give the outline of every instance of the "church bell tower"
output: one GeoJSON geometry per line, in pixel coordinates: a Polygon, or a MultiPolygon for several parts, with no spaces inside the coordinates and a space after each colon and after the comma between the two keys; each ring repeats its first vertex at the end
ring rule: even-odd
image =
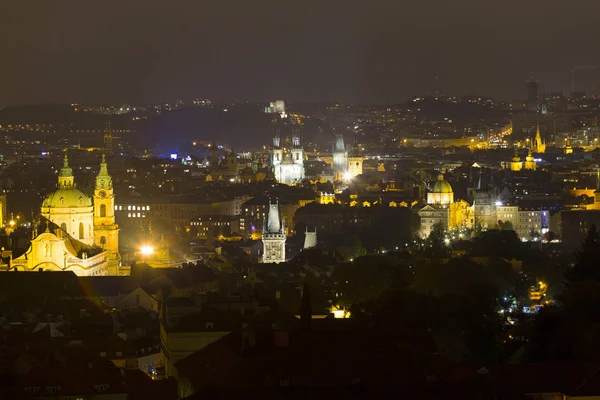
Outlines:
{"type": "Polygon", "coordinates": [[[106,160],[103,154],[100,166],[100,170],[96,178],[94,197],[94,244],[102,248],[109,253],[109,275],[117,275],[119,266],[120,256],[118,250],[118,238],[119,230],[118,226],[115,222],[114,205],[114,193],[112,179],[108,173],[106,160]]]}

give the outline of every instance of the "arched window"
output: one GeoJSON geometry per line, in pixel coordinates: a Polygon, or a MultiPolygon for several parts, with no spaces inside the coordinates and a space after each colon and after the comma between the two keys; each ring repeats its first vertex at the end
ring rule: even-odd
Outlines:
{"type": "Polygon", "coordinates": [[[80,240],[84,239],[84,227],[83,223],[80,222],[79,225],[79,238],[80,240]]]}
{"type": "Polygon", "coordinates": [[[60,226],[60,227],[63,231],[67,232],[67,227],[66,223],[62,223],[60,226]]]}
{"type": "Polygon", "coordinates": [[[105,204],[101,204],[100,207],[100,217],[106,217],[106,206],[105,204]]]}

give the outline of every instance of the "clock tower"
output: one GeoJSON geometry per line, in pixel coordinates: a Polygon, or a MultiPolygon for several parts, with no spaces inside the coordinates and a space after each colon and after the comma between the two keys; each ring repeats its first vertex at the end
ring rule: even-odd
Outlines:
{"type": "Polygon", "coordinates": [[[115,222],[114,205],[114,193],[112,179],[108,173],[106,160],[103,154],[100,166],[100,170],[96,178],[94,196],[94,244],[102,248],[109,253],[109,275],[118,275],[118,270],[120,258],[118,250],[119,245],[118,238],[119,228],[115,222]]]}

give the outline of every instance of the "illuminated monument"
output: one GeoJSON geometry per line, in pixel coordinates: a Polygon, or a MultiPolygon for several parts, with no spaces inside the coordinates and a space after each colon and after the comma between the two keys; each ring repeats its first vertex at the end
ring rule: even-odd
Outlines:
{"type": "Polygon", "coordinates": [[[287,149],[282,146],[280,135],[276,135],[273,139],[273,146],[271,150],[271,164],[275,178],[280,183],[291,185],[303,180],[305,176],[304,161],[304,151],[301,145],[299,136],[297,135],[292,136],[292,144],[291,148],[287,149]]]}
{"type": "Polygon", "coordinates": [[[47,196],[41,205],[41,216],[47,221],[45,231],[39,235],[35,232],[29,248],[25,253],[11,262],[11,267],[16,270],[31,271],[71,271],[80,276],[117,275],[119,266],[118,241],[118,228],[114,220],[114,197],[111,178],[107,171],[106,163],[103,156],[99,174],[96,179],[96,187],[93,204],[91,198],[77,188],[66,154],[58,178],[57,190],[47,196]]]}
{"type": "Polygon", "coordinates": [[[529,150],[528,153],[527,157],[526,155],[526,160],[524,164],[524,169],[529,170],[533,170],[535,171],[537,167],[537,164],[534,158],[531,150],[529,150]]]}
{"type": "Polygon", "coordinates": [[[352,153],[348,157],[348,172],[350,177],[355,177],[363,173],[363,167],[364,157],[360,155],[358,148],[358,144],[354,141],[352,148],[352,153]]]}
{"type": "Polygon", "coordinates": [[[112,178],[108,173],[107,163],[103,154],[100,166],[100,170],[96,178],[94,194],[94,223],[93,227],[94,239],[94,244],[109,253],[109,275],[117,275],[120,260],[120,256],[118,250],[119,244],[118,240],[119,232],[119,228],[115,221],[114,206],[115,199],[112,178]]]}
{"type": "Polygon", "coordinates": [[[262,236],[263,246],[263,263],[276,263],[285,262],[285,244],[286,240],[285,225],[280,215],[278,202],[272,204],[269,200],[269,207],[267,219],[263,224],[263,232],[262,236]]]}
{"type": "Polygon", "coordinates": [[[523,163],[518,153],[518,149],[515,149],[514,155],[510,163],[510,167],[511,171],[516,172],[521,171],[523,167],[523,163]]]}
{"type": "Polygon", "coordinates": [[[473,217],[473,207],[463,200],[454,201],[454,194],[452,186],[448,182],[444,180],[444,176],[440,174],[432,189],[427,195],[427,205],[417,212],[421,220],[421,236],[425,237],[429,236],[435,225],[440,224],[446,230],[463,229],[471,226],[473,217]]]}
{"type": "Polygon", "coordinates": [[[345,147],[343,136],[341,134],[336,136],[336,140],[335,145],[333,151],[333,164],[334,172],[336,179],[344,178],[348,170],[348,153],[345,147]]]}
{"type": "Polygon", "coordinates": [[[536,131],[536,135],[533,142],[533,147],[532,151],[536,153],[545,153],[546,147],[546,143],[542,141],[541,137],[539,124],[538,123],[536,131]]]}

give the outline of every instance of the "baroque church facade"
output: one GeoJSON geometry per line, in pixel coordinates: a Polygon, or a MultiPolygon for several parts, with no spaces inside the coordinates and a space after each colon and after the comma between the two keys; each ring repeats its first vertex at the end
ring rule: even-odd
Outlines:
{"type": "Polygon", "coordinates": [[[45,231],[37,236],[35,232],[29,248],[23,255],[11,260],[11,269],[22,271],[72,271],[79,276],[118,275],[120,262],[118,247],[119,228],[115,221],[114,208],[114,192],[111,177],[108,173],[107,163],[103,155],[96,181],[93,199],[77,188],[72,171],[68,163],[68,158],[66,154],[58,178],[57,190],[47,196],[41,206],[41,216],[47,221],[45,231]]]}

